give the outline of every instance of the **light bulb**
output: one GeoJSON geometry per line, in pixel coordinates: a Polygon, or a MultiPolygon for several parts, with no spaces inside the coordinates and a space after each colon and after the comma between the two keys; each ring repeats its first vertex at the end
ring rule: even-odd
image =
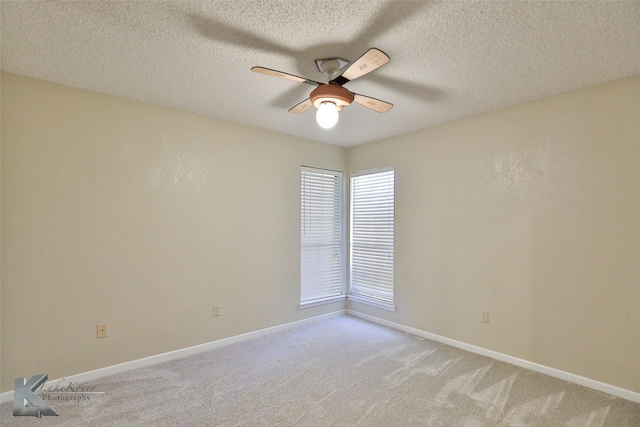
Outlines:
{"type": "Polygon", "coordinates": [[[321,104],[316,114],[316,118],[318,125],[325,129],[329,129],[335,126],[338,120],[338,112],[336,104],[330,101],[326,101],[321,104]]]}

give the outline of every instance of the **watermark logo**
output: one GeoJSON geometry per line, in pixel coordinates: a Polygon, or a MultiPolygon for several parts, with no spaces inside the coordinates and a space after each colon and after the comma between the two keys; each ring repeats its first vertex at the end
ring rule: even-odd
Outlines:
{"type": "Polygon", "coordinates": [[[34,416],[40,418],[43,416],[60,416],[48,403],[52,401],[59,402],[88,402],[97,395],[104,395],[104,392],[95,391],[96,386],[84,385],[74,381],[69,381],[63,378],[45,387],[45,383],[48,377],[46,373],[33,376],[28,382],[25,378],[19,378],[15,379],[15,384],[13,408],[13,416],[34,416]]]}
{"type": "Polygon", "coordinates": [[[15,379],[13,410],[13,416],[34,416],[40,418],[43,416],[59,416],[59,414],[38,396],[34,393],[38,387],[42,386],[48,378],[48,374],[40,374],[32,376],[28,383],[25,378],[19,378],[15,379]]]}

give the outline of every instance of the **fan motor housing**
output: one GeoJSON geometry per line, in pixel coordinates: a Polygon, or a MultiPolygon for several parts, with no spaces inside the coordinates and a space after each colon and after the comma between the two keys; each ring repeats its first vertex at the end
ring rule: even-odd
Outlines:
{"type": "Polygon", "coordinates": [[[339,112],[343,107],[351,104],[354,99],[354,95],[348,90],[336,84],[322,84],[317,87],[310,93],[310,98],[315,108],[319,108],[323,102],[333,102],[336,106],[339,112]]]}

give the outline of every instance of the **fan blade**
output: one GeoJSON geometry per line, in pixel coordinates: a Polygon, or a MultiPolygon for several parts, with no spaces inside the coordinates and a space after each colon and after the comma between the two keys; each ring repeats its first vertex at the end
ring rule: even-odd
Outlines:
{"type": "Polygon", "coordinates": [[[290,113],[298,114],[302,114],[309,110],[313,105],[312,101],[309,98],[299,103],[290,109],[289,110],[290,113]]]}
{"type": "Polygon", "coordinates": [[[339,76],[331,81],[341,85],[343,85],[350,81],[362,76],[375,70],[390,61],[390,57],[377,48],[371,48],[364,54],[354,62],[339,76]]]}
{"type": "Polygon", "coordinates": [[[393,106],[393,104],[377,99],[361,95],[354,93],[354,101],[363,106],[373,110],[379,113],[384,113],[390,110],[393,106]]]}
{"type": "Polygon", "coordinates": [[[321,83],[311,80],[307,79],[287,73],[262,67],[255,66],[257,67],[251,67],[251,71],[275,77],[283,78],[297,82],[309,84],[313,86],[317,86],[321,83]]]}

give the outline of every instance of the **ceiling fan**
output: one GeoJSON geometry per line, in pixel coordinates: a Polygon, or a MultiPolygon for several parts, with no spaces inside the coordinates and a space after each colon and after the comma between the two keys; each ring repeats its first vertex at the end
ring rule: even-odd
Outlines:
{"type": "Polygon", "coordinates": [[[380,50],[375,48],[371,48],[355,61],[348,66],[342,73],[335,77],[334,76],[349,63],[339,58],[316,60],[317,68],[328,77],[328,83],[323,83],[275,70],[257,66],[250,69],[255,72],[316,86],[308,98],[291,108],[289,112],[296,114],[303,114],[313,106],[317,108],[316,120],[321,127],[328,129],[334,127],[338,120],[338,112],[355,101],[356,103],[380,113],[386,112],[393,108],[393,104],[374,98],[354,93],[343,87],[348,82],[371,72],[390,61],[390,57],[380,50]]]}

